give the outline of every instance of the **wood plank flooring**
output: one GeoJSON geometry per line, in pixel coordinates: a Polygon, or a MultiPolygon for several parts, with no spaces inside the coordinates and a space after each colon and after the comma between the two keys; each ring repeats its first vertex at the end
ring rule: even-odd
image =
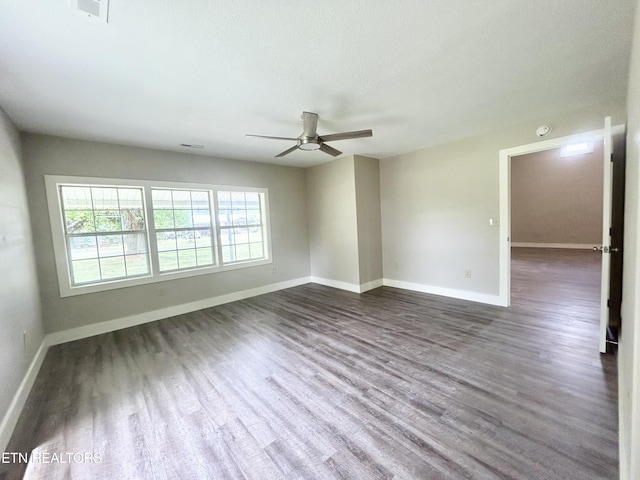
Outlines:
{"type": "Polygon", "coordinates": [[[618,477],[616,359],[598,354],[598,255],[583,251],[513,249],[513,306],[506,309],[384,287],[359,295],[311,284],[57,346],[49,351],[7,451],[62,453],[90,452],[101,455],[101,463],[37,463],[0,465],[0,478],[59,479],[507,479],[614,479],[618,477]]]}

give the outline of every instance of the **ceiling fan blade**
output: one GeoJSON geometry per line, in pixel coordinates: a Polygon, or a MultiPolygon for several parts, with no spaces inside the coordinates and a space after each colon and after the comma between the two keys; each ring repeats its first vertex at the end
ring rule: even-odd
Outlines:
{"type": "Polygon", "coordinates": [[[269,136],[261,135],[247,134],[244,136],[255,137],[270,139],[283,140],[295,141],[299,140],[297,138],[285,137],[269,136]]]}
{"type": "Polygon", "coordinates": [[[363,130],[350,132],[346,132],[326,135],[319,137],[319,140],[323,141],[333,141],[350,139],[359,138],[370,137],[373,135],[372,130],[368,129],[369,130],[363,130]]]}
{"type": "Polygon", "coordinates": [[[298,149],[298,145],[296,143],[296,145],[286,150],[275,156],[275,158],[282,157],[298,149]]]}
{"type": "Polygon", "coordinates": [[[338,150],[323,143],[323,144],[320,145],[320,150],[335,157],[335,156],[342,154],[342,152],[338,150]]]}
{"type": "Polygon", "coordinates": [[[317,130],[318,114],[309,112],[304,112],[304,110],[302,114],[303,128],[303,136],[314,138],[317,136],[317,130]]]}

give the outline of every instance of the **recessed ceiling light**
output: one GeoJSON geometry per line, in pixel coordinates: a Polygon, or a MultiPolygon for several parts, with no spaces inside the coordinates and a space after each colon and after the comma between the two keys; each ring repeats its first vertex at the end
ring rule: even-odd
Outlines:
{"type": "Polygon", "coordinates": [[[182,143],[184,144],[180,144],[181,147],[195,149],[203,149],[204,147],[204,145],[196,144],[186,144],[182,143]]]}

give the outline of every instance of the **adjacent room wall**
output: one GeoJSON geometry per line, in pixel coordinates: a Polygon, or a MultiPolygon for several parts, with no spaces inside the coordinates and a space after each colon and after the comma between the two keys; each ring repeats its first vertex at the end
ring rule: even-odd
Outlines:
{"type": "Polygon", "coordinates": [[[23,134],[23,149],[27,187],[30,197],[30,204],[43,309],[47,331],[53,332],[141,314],[277,283],[309,277],[309,255],[307,234],[305,173],[303,169],[248,162],[231,161],[194,155],[32,134],[23,134]],[[100,177],[162,180],[236,186],[268,187],[269,191],[273,263],[265,265],[96,293],[60,298],[45,193],[44,178],[45,174],[100,177]]]}
{"type": "Polygon", "coordinates": [[[4,449],[14,425],[17,418],[11,419],[7,416],[10,405],[43,339],[44,331],[41,315],[35,259],[27,199],[27,193],[24,183],[19,133],[4,112],[0,109],[0,278],[5,279],[0,290],[0,365],[0,419],[4,428],[0,430],[0,453],[4,449]],[[24,332],[26,332],[26,346],[24,340],[24,332]]]}
{"type": "Polygon", "coordinates": [[[308,214],[310,261],[311,276],[316,282],[356,291],[359,285],[358,238],[357,226],[354,157],[349,156],[307,169],[308,214]]]}
{"type": "Polygon", "coordinates": [[[621,480],[637,480],[640,476],[640,298],[640,217],[640,31],[640,6],[636,6],[636,10],[627,105],[628,111],[626,164],[626,182],[623,284],[622,325],[619,340],[618,363],[619,380],[620,476],[621,480]]]}
{"type": "Polygon", "coordinates": [[[584,110],[550,117],[513,126],[507,130],[473,137],[382,160],[380,166],[383,263],[385,280],[390,284],[474,300],[499,303],[499,228],[489,227],[489,218],[499,218],[499,150],[541,140],[535,134],[536,126],[548,123],[554,127],[552,133],[544,139],[559,137],[602,128],[605,116],[612,115],[614,125],[625,122],[625,106],[621,104],[593,106],[584,110]]]}
{"type": "Polygon", "coordinates": [[[381,285],[383,276],[382,263],[381,224],[380,201],[380,162],[376,159],[355,155],[354,160],[357,227],[359,271],[359,284],[373,287],[381,285]]]}
{"type": "Polygon", "coordinates": [[[594,143],[594,152],[581,155],[562,157],[559,148],[519,156],[511,158],[511,244],[526,243],[540,244],[591,245],[600,244],[602,239],[603,154],[603,142],[594,143]]]}

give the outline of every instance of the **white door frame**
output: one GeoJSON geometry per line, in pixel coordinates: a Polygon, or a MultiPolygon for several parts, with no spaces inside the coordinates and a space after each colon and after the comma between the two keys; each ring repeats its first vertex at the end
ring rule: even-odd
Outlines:
{"type": "MultiPolygon", "coordinates": [[[[499,150],[499,175],[500,225],[499,262],[499,304],[506,307],[510,306],[511,276],[511,258],[510,249],[511,243],[510,239],[511,233],[511,157],[562,147],[566,144],[604,140],[604,129],[599,129],[577,134],[555,138],[499,150]]],[[[617,125],[611,128],[612,135],[624,133],[624,125],[617,125]]]]}

